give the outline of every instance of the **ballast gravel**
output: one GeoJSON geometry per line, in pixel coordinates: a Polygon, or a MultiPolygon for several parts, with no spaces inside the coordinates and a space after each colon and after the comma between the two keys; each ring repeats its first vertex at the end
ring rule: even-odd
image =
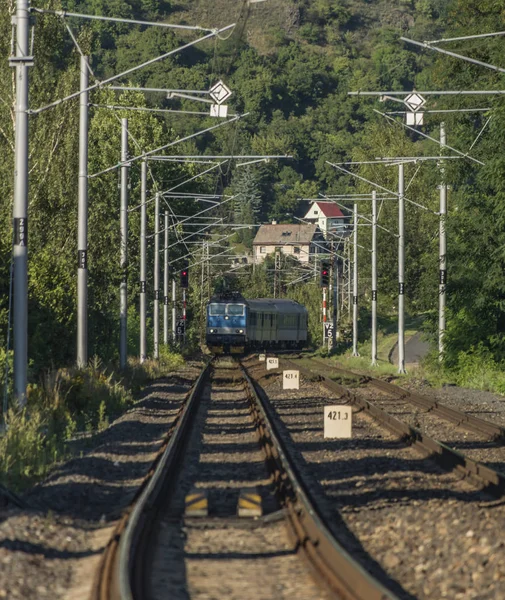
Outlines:
{"type": "Polygon", "coordinates": [[[464,481],[459,471],[445,472],[438,465],[395,437],[358,409],[353,409],[353,435],[351,440],[323,439],[323,411],[326,404],[339,404],[338,398],[317,382],[308,380],[302,376],[300,390],[282,390],[281,372],[266,372],[264,364],[251,360],[247,363],[251,373],[265,389],[277,416],[281,435],[314,493],[330,528],[343,545],[376,577],[400,598],[486,600],[505,598],[505,543],[502,538],[505,527],[505,506],[502,500],[495,500],[464,481]]]}
{"type": "Polygon", "coordinates": [[[265,466],[265,457],[261,449],[244,387],[245,383],[237,364],[221,359],[204,391],[195,417],[179,477],[174,487],[175,491],[157,525],[152,558],[149,562],[151,569],[149,599],[162,600],[168,597],[174,600],[242,600],[246,598],[260,598],[264,600],[322,600],[328,597],[312,579],[309,566],[302,560],[294,542],[289,539],[285,523],[274,496],[271,478],[265,466]],[[264,518],[237,518],[237,505],[240,489],[256,489],[261,496],[264,518]],[[209,501],[209,517],[184,518],[184,498],[192,489],[207,490],[209,501]]]}
{"type": "Polygon", "coordinates": [[[57,466],[47,479],[28,491],[23,498],[31,508],[22,510],[7,508],[0,510],[0,598],[31,600],[46,599],[52,600],[85,598],[89,595],[96,568],[103,550],[109,539],[115,521],[130,502],[148,470],[186,395],[201,369],[198,363],[187,363],[186,368],[173,377],[157,381],[147,388],[138,402],[105,430],[87,439],[79,456],[57,466]]]}

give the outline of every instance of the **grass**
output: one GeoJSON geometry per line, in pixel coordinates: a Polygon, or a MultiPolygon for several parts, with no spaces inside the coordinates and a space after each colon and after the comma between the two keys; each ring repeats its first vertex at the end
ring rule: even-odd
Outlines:
{"type": "Polygon", "coordinates": [[[135,395],[149,382],[184,366],[183,356],[161,348],[159,361],[147,361],[141,364],[136,360],[130,360],[125,373],[119,374],[112,368],[105,366],[95,357],[85,369],[70,368],[49,371],[42,376],[38,384],[31,384],[28,389],[28,406],[20,411],[11,408],[5,416],[5,429],[0,438],[0,482],[17,492],[23,491],[47,475],[54,465],[70,456],[68,441],[80,433],[92,433],[106,429],[111,421],[133,405],[135,395]]]}
{"type": "MultiPolygon", "coordinates": [[[[449,384],[505,395],[505,361],[496,360],[489,348],[482,344],[460,353],[445,364],[440,364],[435,353],[428,354],[418,367],[409,367],[407,374],[398,374],[396,365],[389,363],[389,355],[397,340],[397,325],[395,320],[383,317],[379,320],[378,345],[378,365],[371,366],[371,340],[358,344],[359,357],[353,357],[348,347],[330,355],[321,350],[315,354],[331,365],[337,363],[348,369],[378,377],[395,377],[399,383],[421,379],[434,387],[440,387],[445,384],[449,384]]],[[[422,330],[423,314],[412,317],[406,316],[405,340],[422,330]]]]}

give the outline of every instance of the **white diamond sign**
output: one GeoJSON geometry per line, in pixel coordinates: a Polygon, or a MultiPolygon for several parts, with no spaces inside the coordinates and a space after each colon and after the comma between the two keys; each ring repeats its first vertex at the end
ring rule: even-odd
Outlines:
{"type": "Polygon", "coordinates": [[[210,90],[210,94],[212,98],[217,104],[221,104],[227,100],[232,94],[232,92],[220,79],[216,84],[212,86],[210,90]]]}
{"type": "Polygon", "coordinates": [[[423,107],[426,101],[419,93],[413,92],[404,98],[404,102],[407,106],[409,108],[414,112],[418,110],[423,107]]]}

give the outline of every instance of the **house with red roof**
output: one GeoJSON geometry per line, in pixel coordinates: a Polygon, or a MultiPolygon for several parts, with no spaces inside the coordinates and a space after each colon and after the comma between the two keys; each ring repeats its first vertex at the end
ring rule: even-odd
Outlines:
{"type": "Polygon", "coordinates": [[[314,202],[305,216],[304,220],[318,225],[325,239],[329,241],[336,240],[335,236],[344,236],[346,233],[346,218],[338,206],[333,202],[322,201],[318,202],[314,202]]]}

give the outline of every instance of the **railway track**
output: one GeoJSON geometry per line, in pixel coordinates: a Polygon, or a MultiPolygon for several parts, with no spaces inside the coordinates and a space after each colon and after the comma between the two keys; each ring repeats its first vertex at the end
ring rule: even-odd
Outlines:
{"type": "Polygon", "coordinates": [[[349,388],[327,378],[315,369],[302,368],[299,362],[280,359],[281,368],[298,369],[302,374],[299,391],[282,391],[280,371],[265,371],[264,365],[250,357],[247,367],[265,389],[281,427],[282,438],[318,499],[318,504],[333,533],[375,578],[383,582],[400,598],[407,600],[449,597],[465,599],[505,597],[505,551],[499,533],[505,526],[503,475],[430,438],[424,433],[375,406],[367,398],[360,398],[361,389],[349,388]],[[329,404],[351,404],[353,412],[353,434],[350,440],[322,440],[323,407],[329,404]]]}
{"type": "MultiPolygon", "coordinates": [[[[460,469],[468,479],[472,480],[478,485],[483,485],[488,492],[499,498],[505,495],[505,474],[469,456],[468,452],[462,453],[445,443],[426,434],[423,430],[400,419],[380,407],[376,397],[371,401],[367,400],[351,389],[329,378],[321,373],[323,366],[327,372],[328,366],[315,360],[317,366],[315,370],[308,369],[291,361],[283,360],[285,364],[291,368],[298,368],[309,377],[318,376],[327,388],[333,391],[341,397],[365,411],[381,424],[397,435],[406,440],[426,455],[432,455],[444,469],[460,469]]],[[[497,450],[501,457],[504,452],[505,444],[501,437],[493,437],[490,442],[487,433],[484,435],[493,453],[497,450]]],[[[457,425],[467,428],[467,422],[463,413],[457,425]]],[[[481,447],[479,451],[480,456],[485,452],[485,448],[481,447]]],[[[494,429],[493,424],[489,423],[489,430],[494,429]]],[[[451,408],[452,413],[460,413],[451,408]]],[[[442,419],[447,413],[442,412],[442,419]]],[[[481,423],[486,424],[486,422],[478,419],[481,423]]],[[[472,430],[474,425],[468,425],[472,430]]],[[[395,394],[400,395],[395,389],[395,394]]],[[[353,372],[347,372],[349,376],[353,372]]]]}
{"type": "MultiPolygon", "coordinates": [[[[460,427],[486,437],[505,446],[505,427],[499,425],[468,414],[464,412],[444,405],[419,393],[407,390],[389,382],[366,375],[361,375],[336,365],[335,372],[351,379],[357,380],[360,385],[368,385],[398,399],[417,407],[424,412],[429,412],[460,427]]],[[[328,365],[316,359],[310,361],[323,368],[327,369],[328,365]]]]}
{"type": "Polygon", "coordinates": [[[309,487],[305,482],[280,436],[264,393],[235,362],[220,360],[206,366],[184,404],[162,450],[131,507],[119,522],[103,556],[92,595],[93,599],[122,599],[211,597],[338,598],[353,600],[394,600],[396,596],[373,578],[351,557],[330,532],[309,487]],[[237,517],[237,501],[242,508],[256,507],[259,499],[262,504],[262,515],[253,520],[237,517]],[[199,517],[191,516],[195,507],[202,511],[199,517]]]}
{"type": "MultiPolygon", "coordinates": [[[[359,397],[364,389],[370,388],[376,391],[368,396],[372,403],[364,405],[365,410],[375,411],[374,416],[383,422],[388,420],[392,423],[391,417],[403,422],[423,435],[443,443],[445,447],[460,452],[469,459],[470,474],[479,469],[472,464],[479,463],[501,474],[500,481],[505,477],[505,428],[498,424],[479,418],[457,409],[450,407],[416,392],[412,392],[390,383],[372,377],[360,375],[340,367],[331,368],[332,379],[326,378],[329,385],[339,393],[351,393],[354,399],[359,397]],[[335,380],[335,376],[344,381],[351,382],[356,386],[351,389],[335,380]],[[357,388],[361,393],[355,394],[357,388]]],[[[328,365],[316,359],[311,359],[313,370],[320,375],[328,374],[328,365]]],[[[504,492],[503,480],[496,491],[500,494],[504,492]]],[[[402,430],[401,426],[395,425],[397,432],[402,430]]],[[[404,435],[411,435],[407,431],[404,427],[404,435]]],[[[447,452],[438,451],[446,457],[447,452]]]]}

